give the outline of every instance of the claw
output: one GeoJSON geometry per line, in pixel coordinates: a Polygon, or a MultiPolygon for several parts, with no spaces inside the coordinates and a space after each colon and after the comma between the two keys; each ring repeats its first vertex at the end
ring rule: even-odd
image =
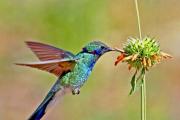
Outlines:
{"type": "Polygon", "coordinates": [[[72,91],[72,95],[76,95],[80,94],[80,89],[78,88],[73,90],[72,91]]]}

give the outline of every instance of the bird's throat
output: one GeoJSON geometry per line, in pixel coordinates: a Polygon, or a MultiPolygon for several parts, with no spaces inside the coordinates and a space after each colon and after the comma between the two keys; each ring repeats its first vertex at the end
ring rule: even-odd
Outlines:
{"type": "Polygon", "coordinates": [[[88,68],[92,70],[92,69],[94,66],[99,57],[99,56],[91,54],[86,53],[82,53],[78,55],[77,56],[79,60],[77,61],[83,64],[88,67],[88,68]]]}

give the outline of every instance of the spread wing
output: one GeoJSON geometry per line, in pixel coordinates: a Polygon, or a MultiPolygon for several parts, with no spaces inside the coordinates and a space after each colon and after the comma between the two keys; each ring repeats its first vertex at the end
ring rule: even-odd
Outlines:
{"type": "Polygon", "coordinates": [[[16,65],[26,66],[39,69],[45,71],[50,72],[48,73],[53,73],[54,75],[59,76],[63,75],[63,74],[68,72],[72,70],[74,67],[76,63],[76,60],[68,59],[63,59],[59,60],[53,60],[43,61],[31,63],[16,63],[16,65]]]}
{"type": "Polygon", "coordinates": [[[66,51],[65,50],[54,47],[53,46],[42,43],[37,42],[27,41],[26,43],[29,48],[34,52],[39,59],[39,60],[44,61],[50,60],[54,60],[66,58],[73,58],[74,56],[75,55],[70,52],[66,51]]]}

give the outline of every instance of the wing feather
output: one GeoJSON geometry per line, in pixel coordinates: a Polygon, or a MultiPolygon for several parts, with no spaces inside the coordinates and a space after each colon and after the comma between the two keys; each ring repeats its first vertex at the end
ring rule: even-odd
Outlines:
{"type": "Polygon", "coordinates": [[[40,60],[42,61],[53,60],[67,58],[73,58],[74,56],[71,52],[63,50],[64,49],[61,49],[54,47],[53,46],[42,43],[29,41],[26,41],[27,46],[32,50],[39,59],[40,60]]]}
{"type": "Polygon", "coordinates": [[[65,73],[72,70],[73,69],[75,64],[76,64],[75,60],[71,60],[64,59],[60,60],[53,60],[45,61],[30,63],[17,63],[16,65],[26,66],[39,69],[45,71],[46,71],[53,74],[57,76],[60,76],[65,73]]]}

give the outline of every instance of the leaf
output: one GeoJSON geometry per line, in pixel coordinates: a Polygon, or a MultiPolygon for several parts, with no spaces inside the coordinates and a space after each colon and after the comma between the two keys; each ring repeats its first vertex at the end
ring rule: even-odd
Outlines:
{"type": "Polygon", "coordinates": [[[143,77],[145,74],[145,68],[142,68],[142,69],[140,74],[137,78],[136,80],[137,71],[135,72],[131,80],[131,85],[132,87],[130,92],[129,95],[131,95],[137,90],[140,88],[143,82],[143,77]]]}
{"type": "Polygon", "coordinates": [[[131,80],[131,87],[132,87],[130,92],[129,95],[133,95],[131,94],[135,92],[136,84],[136,79],[137,69],[133,76],[131,80]]]}
{"type": "Polygon", "coordinates": [[[145,74],[145,68],[142,68],[141,72],[137,79],[136,80],[136,85],[135,92],[137,90],[142,86],[143,82],[143,78],[145,74]]]}

